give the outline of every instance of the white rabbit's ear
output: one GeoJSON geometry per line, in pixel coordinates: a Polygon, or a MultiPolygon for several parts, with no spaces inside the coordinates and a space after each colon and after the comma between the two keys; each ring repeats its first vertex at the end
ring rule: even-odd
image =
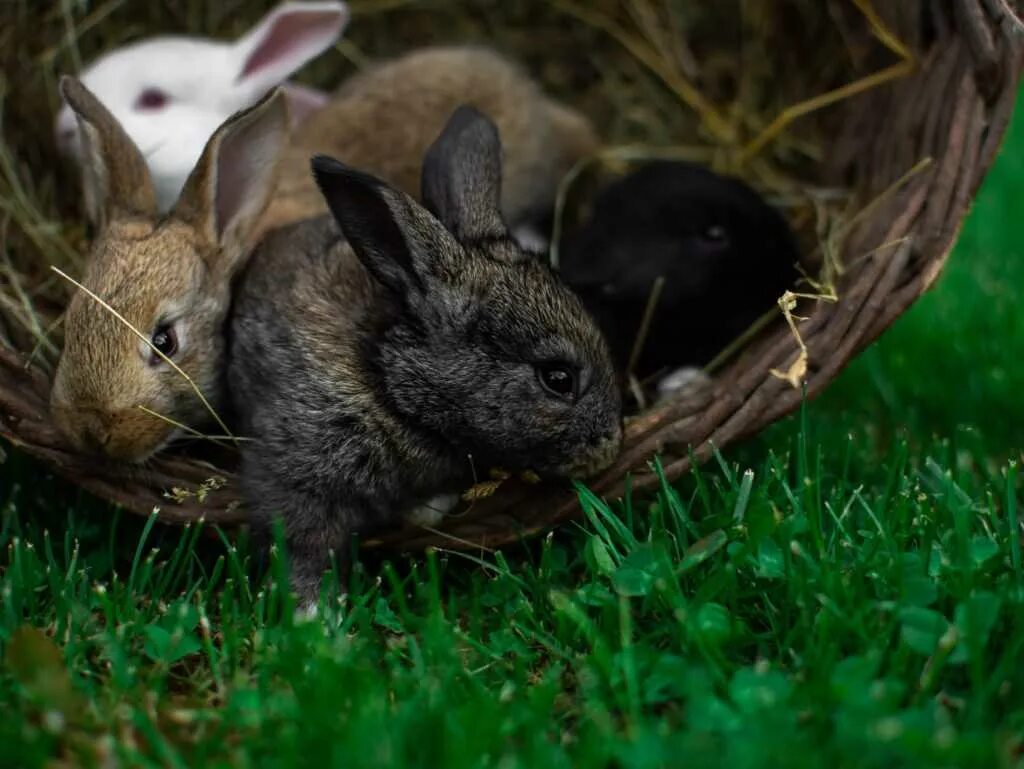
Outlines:
{"type": "Polygon", "coordinates": [[[306,63],[333,45],[338,39],[349,21],[349,10],[343,2],[308,1],[284,3],[273,10],[250,32],[234,45],[239,62],[236,84],[250,95],[260,94],[280,84],[306,63]]]}
{"type": "Polygon", "coordinates": [[[152,179],[141,152],[107,108],[77,79],[65,75],[60,82],[60,91],[77,120],[82,150],[83,186],[87,215],[99,229],[118,216],[154,216],[156,212],[156,198],[152,179]]]}
{"type": "Polygon", "coordinates": [[[172,216],[191,225],[207,247],[211,269],[220,276],[229,277],[241,266],[253,244],[251,240],[257,224],[271,198],[276,180],[278,161],[288,138],[288,117],[284,96],[278,88],[252,107],[236,114],[216,130],[207,143],[199,160],[189,177],[172,211],[172,216]]]}

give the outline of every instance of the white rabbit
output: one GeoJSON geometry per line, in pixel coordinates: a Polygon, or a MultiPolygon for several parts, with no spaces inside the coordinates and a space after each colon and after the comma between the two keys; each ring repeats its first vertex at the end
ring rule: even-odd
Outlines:
{"type": "MultiPolygon", "coordinates": [[[[143,154],[151,172],[160,210],[170,209],[212,133],[234,113],[257,102],[261,96],[336,42],[350,19],[346,4],[332,0],[283,3],[266,15],[256,27],[234,43],[182,36],[157,36],[111,51],[91,64],[79,78],[111,112],[143,154]]],[[[300,120],[327,100],[327,95],[303,86],[283,84],[292,120],[300,120]]],[[[74,115],[65,103],[55,123],[59,149],[81,160],[77,126],[74,115]]]]}

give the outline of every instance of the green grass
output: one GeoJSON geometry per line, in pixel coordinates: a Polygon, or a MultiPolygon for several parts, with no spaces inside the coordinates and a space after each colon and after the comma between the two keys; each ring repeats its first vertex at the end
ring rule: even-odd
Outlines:
{"type": "Polygon", "coordinates": [[[277,562],[267,582],[250,584],[243,555],[209,531],[176,531],[126,516],[51,478],[43,468],[12,452],[2,469],[0,543],[0,766],[465,767],[687,766],[768,767],[1020,766],[1024,753],[1024,597],[1016,460],[1022,444],[1024,368],[1016,362],[1024,337],[1014,297],[1024,273],[1016,220],[1024,171],[1024,120],[1017,120],[941,284],[852,366],[819,402],[653,498],[608,505],[582,494],[586,519],[541,540],[478,558],[436,553],[414,560],[365,562],[357,570],[347,596],[314,621],[297,622],[282,585],[286,564],[277,562]]]}

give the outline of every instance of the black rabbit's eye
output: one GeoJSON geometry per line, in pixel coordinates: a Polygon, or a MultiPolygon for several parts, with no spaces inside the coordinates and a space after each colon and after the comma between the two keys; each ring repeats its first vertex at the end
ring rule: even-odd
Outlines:
{"type": "Polygon", "coordinates": [[[726,228],[720,225],[712,225],[707,228],[703,234],[704,239],[712,243],[719,245],[723,245],[729,242],[729,236],[726,228]]]}
{"type": "MultiPolygon", "coordinates": [[[[167,358],[171,358],[178,351],[178,341],[176,333],[171,324],[158,326],[151,337],[151,343],[153,348],[167,358]]],[[[151,357],[151,364],[155,365],[164,359],[154,351],[151,357]]]]}
{"type": "Polygon", "coordinates": [[[575,399],[577,395],[577,374],[569,365],[557,363],[539,365],[536,370],[541,385],[551,394],[564,399],[575,399]]]}
{"type": "Polygon", "coordinates": [[[166,104],[168,100],[168,95],[160,89],[154,88],[147,88],[141,92],[136,101],[135,108],[141,110],[154,110],[163,108],[166,104]]]}

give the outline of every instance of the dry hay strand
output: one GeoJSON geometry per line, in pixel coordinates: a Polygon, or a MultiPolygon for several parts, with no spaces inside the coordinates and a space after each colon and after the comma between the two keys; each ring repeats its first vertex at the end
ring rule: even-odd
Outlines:
{"type": "MultiPolygon", "coordinates": [[[[321,57],[300,79],[326,87],[375,59],[428,43],[477,42],[495,46],[525,63],[551,91],[586,112],[604,132],[608,147],[573,170],[559,189],[555,224],[561,231],[583,214],[591,185],[654,157],[698,160],[721,172],[736,174],[783,207],[804,246],[803,283],[708,366],[714,383],[684,392],[628,420],[624,449],[613,467],[589,482],[590,493],[613,497],[650,490],[785,415],[822,390],[849,360],[887,328],[939,275],[977,188],[993,159],[1010,117],[1022,65],[1022,15],[1009,0],[913,0],[885,4],[862,0],[734,0],[718,3],[682,3],[671,0],[353,0],[354,20],[336,55],[321,57]]],[[[128,509],[179,524],[201,519],[227,527],[243,522],[232,451],[214,452],[206,462],[187,450],[168,453],[143,466],[127,466],[77,454],[56,430],[47,411],[50,378],[60,347],[60,316],[86,250],[75,171],[57,158],[49,130],[57,105],[57,74],[78,69],[100,52],[158,30],[233,37],[273,4],[272,0],[84,4],[11,0],[0,13],[0,435],[85,488],[128,509]]],[[[580,487],[499,475],[467,491],[466,508],[445,517],[440,525],[374,533],[364,547],[490,549],[540,531],[578,513],[580,487]]],[[[226,424],[205,436],[196,426],[177,426],[203,443],[237,442],[226,424]]]]}

